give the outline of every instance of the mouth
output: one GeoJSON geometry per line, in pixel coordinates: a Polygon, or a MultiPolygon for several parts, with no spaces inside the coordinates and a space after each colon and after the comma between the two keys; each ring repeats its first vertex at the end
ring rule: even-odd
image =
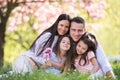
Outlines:
{"type": "Polygon", "coordinates": [[[76,37],[73,38],[74,41],[78,41],[80,39],[78,37],[74,38],[76,37]]]}
{"type": "Polygon", "coordinates": [[[62,32],[61,31],[60,35],[64,35],[66,33],[62,32]]]}
{"type": "Polygon", "coordinates": [[[68,46],[63,46],[64,49],[68,49],[68,46]]]}
{"type": "Polygon", "coordinates": [[[69,48],[67,46],[63,46],[65,48],[69,48]]]}

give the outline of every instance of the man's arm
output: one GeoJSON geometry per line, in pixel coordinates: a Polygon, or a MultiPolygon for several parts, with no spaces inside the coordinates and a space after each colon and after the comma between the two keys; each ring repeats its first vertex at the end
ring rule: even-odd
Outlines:
{"type": "Polygon", "coordinates": [[[106,56],[103,50],[103,49],[99,43],[98,42],[97,51],[96,49],[96,54],[97,60],[102,70],[107,76],[112,76],[110,77],[115,78],[112,68],[109,62],[108,61],[106,56]]]}
{"type": "Polygon", "coordinates": [[[100,45],[99,43],[97,47],[96,54],[97,60],[104,73],[105,73],[110,70],[112,70],[112,67],[111,67],[109,62],[108,61],[106,56],[101,46],[100,45]]]}

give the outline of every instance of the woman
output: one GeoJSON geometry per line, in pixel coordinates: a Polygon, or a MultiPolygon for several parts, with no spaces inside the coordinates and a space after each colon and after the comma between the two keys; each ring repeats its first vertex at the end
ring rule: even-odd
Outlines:
{"type": "Polygon", "coordinates": [[[53,25],[38,36],[37,38],[30,47],[30,48],[27,52],[20,55],[15,61],[13,65],[13,72],[18,73],[23,73],[23,74],[27,72],[28,72],[32,73],[34,69],[39,69],[39,67],[40,63],[41,65],[40,60],[39,58],[43,50],[48,47],[53,48],[55,45],[59,37],[65,35],[69,33],[70,20],[70,16],[66,14],[61,14],[57,19],[53,25]]]}

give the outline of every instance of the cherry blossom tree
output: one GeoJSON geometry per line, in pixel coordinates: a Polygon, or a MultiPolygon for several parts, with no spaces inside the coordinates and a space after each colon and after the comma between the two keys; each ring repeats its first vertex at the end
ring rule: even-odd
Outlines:
{"type": "Polygon", "coordinates": [[[5,35],[6,30],[13,32],[17,30],[18,26],[19,26],[25,23],[23,22],[29,22],[27,23],[31,24],[32,28],[39,33],[41,33],[45,28],[50,27],[47,25],[49,25],[57,18],[59,14],[64,13],[71,14],[69,15],[76,16],[80,14],[80,9],[84,11],[91,19],[96,20],[103,18],[105,15],[106,4],[105,1],[99,0],[0,0],[0,65],[3,65],[4,57],[4,53],[5,35]],[[31,16],[39,22],[36,22],[30,21],[31,16]],[[38,27],[38,25],[42,26],[43,27],[38,27]],[[48,23],[46,25],[46,22],[50,22],[48,23]]]}

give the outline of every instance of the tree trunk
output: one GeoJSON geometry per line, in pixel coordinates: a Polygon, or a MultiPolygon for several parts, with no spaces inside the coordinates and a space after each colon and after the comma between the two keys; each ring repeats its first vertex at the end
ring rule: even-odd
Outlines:
{"type": "Polygon", "coordinates": [[[2,23],[1,21],[0,26],[0,67],[4,66],[3,65],[4,59],[4,50],[5,38],[5,31],[6,23],[2,23]]]}
{"type": "Polygon", "coordinates": [[[4,66],[3,65],[4,59],[4,49],[5,39],[6,25],[10,15],[13,9],[18,6],[18,3],[14,2],[16,3],[13,3],[12,0],[11,1],[11,3],[9,0],[6,7],[5,8],[3,7],[0,8],[0,67],[4,66]],[[6,12],[3,11],[7,10],[6,12]],[[4,10],[4,9],[5,9],[6,10],[4,10]]]}

